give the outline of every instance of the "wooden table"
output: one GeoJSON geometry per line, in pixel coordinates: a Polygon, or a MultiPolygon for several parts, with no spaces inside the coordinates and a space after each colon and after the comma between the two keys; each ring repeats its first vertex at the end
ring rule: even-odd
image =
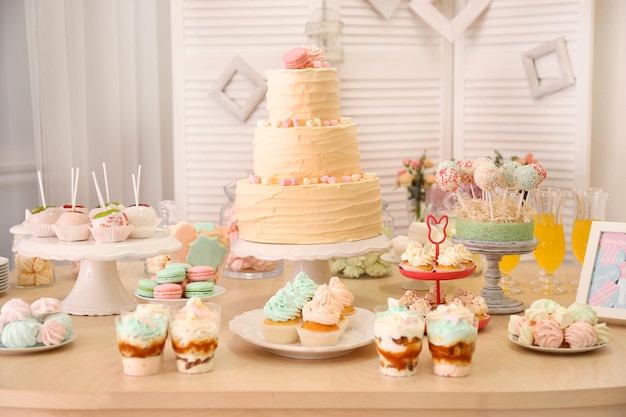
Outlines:
{"type": "MultiPolygon", "coordinates": [[[[507,339],[508,316],[493,316],[489,325],[480,332],[471,375],[463,378],[444,378],[433,375],[431,357],[426,345],[421,353],[418,374],[408,378],[385,377],[379,373],[377,357],[373,343],[342,357],[318,360],[288,359],[268,353],[238,337],[228,329],[228,322],[239,313],[262,307],[267,299],[292,276],[291,265],[286,264],[284,276],[260,280],[223,279],[227,292],[213,300],[223,306],[222,328],[214,371],[206,374],[186,375],[177,373],[171,347],[166,350],[164,368],[159,375],[144,377],[128,377],[123,374],[115,340],[113,316],[88,317],[74,316],[76,340],[64,347],[40,353],[20,355],[0,355],[0,416],[45,416],[248,416],[412,416],[416,415],[465,417],[470,416],[626,416],[626,327],[612,325],[613,339],[608,346],[588,353],[559,355],[534,352],[515,345],[507,339]]],[[[366,308],[385,303],[388,296],[399,297],[408,279],[396,273],[389,277],[376,279],[343,279],[356,296],[355,306],[366,308]]],[[[15,296],[31,302],[43,296],[63,299],[74,283],[67,267],[58,267],[56,285],[43,289],[12,289],[0,295],[0,305],[15,296]]],[[[131,294],[138,279],[144,276],[142,262],[120,263],[122,281],[131,294]]],[[[459,280],[442,282],[442,288],[449,294],[462,287],[479,294],[484,278],[475,276],[459,280]]],[[[512,274],[523,283],[536,276],[537,268],[534,263],[522,263],[512,274]]],[[[578,268],[561,267],[556,274],[566,283],[577,276],[578,268]]],[[[553,298],[565,306],[575,299],[570,285],[568,293],[553,298]]],[[[538,297],[524,284],[524,293],[519,296],[527,304],[538,297]]]]}

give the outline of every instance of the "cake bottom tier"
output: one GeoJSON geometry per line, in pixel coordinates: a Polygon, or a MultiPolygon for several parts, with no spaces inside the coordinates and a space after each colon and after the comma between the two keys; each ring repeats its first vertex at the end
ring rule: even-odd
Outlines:
{"type": "Polygon", "coordinates": [[[376,237],[382,233],[382,201],[378,177],[353,182],[329,184],[328,183],[290,186],[254,184],[245,179],[237,182],[235,209],[237,224],[242,239],[252,242],[290,244],[321,244],[354,241],[376,237]]]}

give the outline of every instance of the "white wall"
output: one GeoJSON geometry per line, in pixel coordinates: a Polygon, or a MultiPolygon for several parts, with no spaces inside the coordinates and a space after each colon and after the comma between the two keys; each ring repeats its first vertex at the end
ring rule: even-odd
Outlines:
{"type": "Polygon", "coordinates": [[[591,180],[590,185],[606,189],[610,193],[607,207],[606,220],[626,222],[626,195],[624,184],[626,177],[626,98],[626,81],[624,77],[626,73],[626,28],[623,24],[626,20],[626,0],[597,0],[595,14],[594,71],[592,111],[591,180]]]}

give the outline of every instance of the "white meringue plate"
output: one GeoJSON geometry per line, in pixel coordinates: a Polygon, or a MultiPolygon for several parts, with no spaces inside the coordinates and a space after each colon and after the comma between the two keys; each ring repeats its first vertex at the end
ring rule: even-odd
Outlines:
{"type": "Polygon", "coordinates": [[[361,347],[372,343],[374,339],[373,327],[375,316],[373,312],[363,308],[355,308],[356,312],[353,318],[353,327],[346,331],[335,346],[319,347],[307,347],[298,342],[284,345],[266,342],[261,331],[261,325],[265,316],[262,309],[251,310],[235,317],[229,324],[230,330],[245,340],[272,354],[289,358],[302,359],[323,359],[339,357],[348,354],[361,347]]]}
{"type": "Polygon", "coordinates": [[[72,334],[71,336],[59,344],[47,346],[42,344],[38,344],[34,346],[25,348],[9,348],[3,346],[5,345],[0,344],[0,354],[17,354],[32,353],[50,350],[58,348],[70,343],[76,339],[76,335],[72,334]]]}
{"type": "Polygon", "coordinates": [[[531,350],[548,353],[563,354],[582,353],[592,351],[606,346],[608,344],[599,344],[594,346],[582,348],[551,348],[541,347],[533,345],[527,345],[521,344],[518,340],[518,336],[512,335],[514,334],[509,334],[507,338],[517,345],[531,350]]]}

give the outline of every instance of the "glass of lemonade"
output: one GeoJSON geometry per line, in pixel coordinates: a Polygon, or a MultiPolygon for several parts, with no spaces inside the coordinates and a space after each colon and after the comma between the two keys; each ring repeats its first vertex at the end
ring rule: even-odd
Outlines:
{"type": "Polygon", "coordinates": [[[541,188],[533,191],[534,203],[537,212],[535,222],[534,234],[539,242],[533,254],[540,268],[546,273],[540,278],[538,286],[531,289],[534,292],[546,295],[562,294],[567,291],[556,284],[554,273],[560,266],[564,260],[566,249],[565,238],[562,220],[562,210],[567,195],[564,190],[557,188],[541,188]]]}
{"type": "MultiPolygon", "coordinates": [[[[606,204],[608,197],[608,193],[599,188],[573,188],[572,192],[576,207],[576,216],[574,220],[571,237],[572,243],[572,251],[579,264],[583,264],[591,227],[593,221],[603,221],[605,218],[606,204]]],[[[578,284],[578,280],[574,280],[570,282],[573,286],[578,284]]]]}

